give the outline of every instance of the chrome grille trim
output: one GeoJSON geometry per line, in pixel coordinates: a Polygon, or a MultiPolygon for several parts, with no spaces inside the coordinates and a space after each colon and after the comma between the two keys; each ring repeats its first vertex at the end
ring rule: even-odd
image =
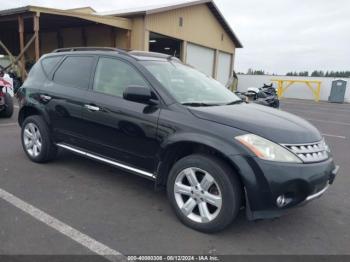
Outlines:
{"type": "Polygon", "coordinates": [[[319,162],[328,159],[328,156],[327,147],[324,140],[321,140],[321,141],[313,143],[301,144],[283,144],[283,146],[296,155],[305,163],[319,162]]]}

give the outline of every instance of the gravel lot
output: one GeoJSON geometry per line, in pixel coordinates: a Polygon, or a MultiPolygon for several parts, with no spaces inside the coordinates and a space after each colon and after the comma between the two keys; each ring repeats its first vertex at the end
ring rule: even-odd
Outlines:
{"type": "MultiPolygon", "coordinates": [[[[182,225],[174,215],[167,201],[165,192],[155,192],[152,182],[139,177],[99,163],[63,151],[56,161],[42,165],[34,164],[27,159],[20,145],[20,130],[16,123],[17,113],[9,120],[0,119],[0,189],[7,192],[31,205],[109,248],[124,254],[223,254],[350,254],[350,151],[350,104],[333,104],[296,100],[283,100],[281,109],[297,114],[311,121],[325,136],[333,152],[336,162],[341,168],[335,183],[323,197],[303,207],[292,210],[289,214],[279,219],[253,222],[247,222],[243,211],[233,225],[220,234],[208,235],[194,231],[182,225]]],[[[91,250],[8,202],[0,197],[0,254],[93,254],[91,250]]]]}

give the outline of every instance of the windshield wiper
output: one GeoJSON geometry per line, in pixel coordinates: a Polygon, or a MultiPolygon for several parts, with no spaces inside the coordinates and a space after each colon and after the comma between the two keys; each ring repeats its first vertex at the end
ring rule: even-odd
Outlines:
{"type": "Polygon", "coordinates": [[[212,106],[216,106],[219,104],[212,104],[200,102],[185,102],[180,104],[183,104],[181,105],[196,107],[212,106]]]}
{"type": "Polygon", "coordinates": [[[244,101],[240,99],[238,100],[237,100],[230,102],[224,105],[230,105],[239,104],[244,102],[244,101]]]}

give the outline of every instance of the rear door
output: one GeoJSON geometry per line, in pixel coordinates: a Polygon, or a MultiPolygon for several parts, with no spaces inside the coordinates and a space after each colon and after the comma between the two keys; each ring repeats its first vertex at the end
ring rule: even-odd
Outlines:
{"type": "Polygon", "coordinates": [[[112,57],[100,57],[96,67],[92,89],[89,96],[89,104],[84,107],[83,114],[86,123],[86,127],[83,131],[89,145],[89,150],[122,163],[150,172],[154,172],[156,165],[156,153],[159,148],[159,142],[157,139],[157,123],[160,110],[159,105],[149,105],[128,101],[123,99],[123,93],[127,86],[132,85],[142,86],[146,88],[152,88],[148,82],[135,66],[128,61],[112,57]]]}
{"type": "MultiPolygon", "coordinates": [[[[40,95],[40,100],[48,114],[49,114],[54,135],[57,142],[65,142],[74,145],[79,145],[81,141],[80,136],[80,132],[82,128],[82,110],[83,106],[87,101],[87,95],[90,82],[92,69],[96,59],[94,56],[84,55],[73,55],[62,57],[59,65],[54,68],[53,72],[49,73],[51,80],[45,83],[40,95]]],[[[49,62],[44,59],[42,64],[45,69],[45,62],[49,62]]]]}

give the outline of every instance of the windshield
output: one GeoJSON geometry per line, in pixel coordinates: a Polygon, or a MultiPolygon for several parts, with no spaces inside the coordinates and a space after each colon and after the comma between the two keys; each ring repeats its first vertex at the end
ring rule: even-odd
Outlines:
{"type": "Polygon", "coordinates": [[[142,61],[143,64],[154,76],[175,98],[178,102],[186,105],[195,106],[222,105],[234,103],[242,100],[236,96],[236,95],[226,88],[221,83],[190,67],[177,62],[163,61],[142,61]]]}

